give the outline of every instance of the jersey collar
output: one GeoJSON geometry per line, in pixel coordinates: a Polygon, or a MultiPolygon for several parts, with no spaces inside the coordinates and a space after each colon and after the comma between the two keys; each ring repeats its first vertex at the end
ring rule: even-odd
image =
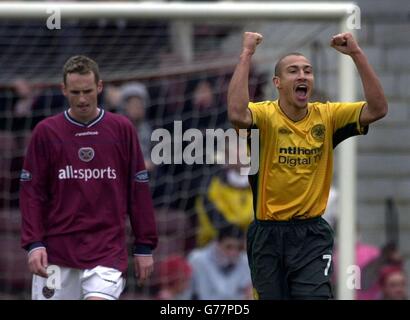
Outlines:
{"type": "Polygon", "coordinates": [[[70,116],[68,110],[65,110],[64,113],[65,118],[71,123],[78,126],[86,128],[89,128],[101,121],[104,116],[105,112],[104,109],[100,108],[100,111],[97,117],[87,123],[83,123],[76,120],[70,116]]]}
{"type": "Polygon", "coordinates": [[[311,107],[311,103],[308,103],[307,108],[307,112],[305,116],[302,119],[295,121],[288,117],[282,109],[279,104],[279,99],[278,99],[274,101],[276,105],[276,107],[280,114],[284,117],[290,121],[295,124],[299,124],[304,122],[305,120],[309,118],[310,114],[311,107]]]}

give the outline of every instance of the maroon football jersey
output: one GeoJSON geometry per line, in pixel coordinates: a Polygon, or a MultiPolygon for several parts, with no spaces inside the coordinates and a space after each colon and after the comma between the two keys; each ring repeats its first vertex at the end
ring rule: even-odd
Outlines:
{"type": "Polygon", "coordinates": [[[126,228],[126,220],[129,215],[137,247],[154,249],[157,243],[157,235],[152,200],[148,183],[148,177],[135,128],[127,118],[100,109],[99,117],[87,124],[80,123],[70,117],[67,111],[44,120],[35,127],[27,152],[21,176],[20,204],[22,215],[22,246],[26,248],[32,243],[41,242],[46,246],[49,263],[80,269],[92,268],[101,265],[125,271],[127,267],[126,228]]]}

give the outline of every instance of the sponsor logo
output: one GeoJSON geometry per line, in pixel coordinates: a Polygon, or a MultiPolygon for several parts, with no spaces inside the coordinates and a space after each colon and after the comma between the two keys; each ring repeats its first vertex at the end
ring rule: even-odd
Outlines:
{"type": "Polygon", "coordinates": [[[42,290],[42,293],[45,298],[49,299],[55,294],[55,290],[53,289],[48,288],[50,287],[44,286],[42,290]]]}
{"type": "Polygon", "coordinates": [[[148,172],[147,170],[142,170],[144,171],[141,171],[137,173],[136,173],[134,178],[136,182],[147,182],[149,181],[149,177],[148,172]]]}
{"type": "Polygon", "coordinates": [[[70,179],[74,179],[87,181],[89,180],[110,179],[117,179],[116,170],[109,167],[100,169],[96,168],[92,169],[76,169],[69,165],[62,169],[58,170],[58,179],[63,180],[70,179]]]}
{"type": "Polygon", "coordinates": [[[323,144],[321,147],[317,148],[292,147],[283,147],[279,148],[279,156],[278,160],[279,164],[285,164],[290,167],[301,166],[309,166],[318,163],[321,159],[323,151],[323,144]]]}
{"type": "Polygon", "coordinates": [[[322,146],[318,148],[307,149],[309,148],[299,147],[282,147],[279,149],[279,153],[281,154],[300,155],[311,155],[318,154],[322,152],[323,146],[322,146]]]}
{"type": "Polygon", "coordinates": [[[322,141],[324,141],[325,133],[325,126],[322,124],[318,124],[314,126],[313,126],[311,130],[311,134],[314,139],[321,142],[322,141]]]}
{"type": "Polygon", "coordinates": [[[88,147],[82,147],[84,148],[80,148],[78,152],[79,159],[85,162],[90,162],[94,157],[95,153],[93,149],[94,148],[88,147]]]}
{"type": "Polygon", "coordinates": [[[23,168],[20,174],[20,181],[30,181],[32,180],[32,176],[30,172],[24,169],[23,168]]]}
{"type": "Polygon", "coordinates": [[[285,127],[282,127],[278,129],[278,133],[281,134],[285,134],[283,135],[288,134],[292,134],[292,131],[289,129],[285,127]]]}
{"type": "Polygon", "coordinates": [[[93,135],[97,135],[99,134],[98,131],[86,131],[88,132],[84,132],[76,133],[75,136],[80,136],[78,137],[85,136],[93,135]]]}

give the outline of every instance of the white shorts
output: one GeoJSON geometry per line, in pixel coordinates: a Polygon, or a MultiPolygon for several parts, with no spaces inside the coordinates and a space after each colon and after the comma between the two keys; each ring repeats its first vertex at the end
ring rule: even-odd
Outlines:
{"type": "Polygon", "coordinates": [[[125,287],[125,280],[122,276],[121,272],[115,269],[101,266],[98,266],[92,269],[87,269],[83,270],[64,267],[60,267],[55,265],[51,265],[46,269],[50,277],[44,278],[37,275],[33,275],[32,288],[32,300],[77,300],[86,299],[90,297],[97,297],[109,300],[117,300],[125,287]]]}

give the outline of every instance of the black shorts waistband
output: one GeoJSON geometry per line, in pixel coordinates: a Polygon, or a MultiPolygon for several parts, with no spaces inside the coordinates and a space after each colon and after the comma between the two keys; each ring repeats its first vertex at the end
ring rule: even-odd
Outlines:
{"type": "Polygon", "coordinates": [[[320,216],[316,216],[318,217],[301,219],[293,218],[289,220],[282,221],[274,220],[261,220],[255,219],[255,223],[262,226],[283,225],[283,226],[290,225],[295,225],[308,224],[315,223],[322,219],[324,219],[320,216]]]}

